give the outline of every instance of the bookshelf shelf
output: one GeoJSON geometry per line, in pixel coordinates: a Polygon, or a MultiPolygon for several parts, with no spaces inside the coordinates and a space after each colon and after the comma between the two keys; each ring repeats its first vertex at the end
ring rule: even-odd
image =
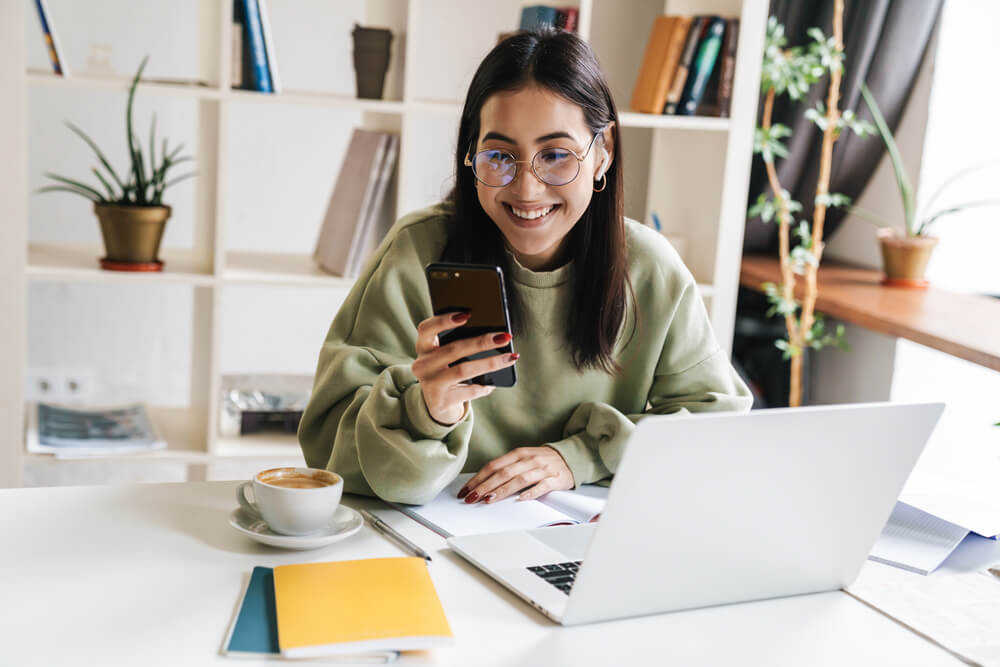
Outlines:
{"type": "MultiPolygon", "coordinates": [[[[88,90],[119,91],[126,92],[132,80],[121,77],[99,77],[83,75],[64,77],[49,73],[34,71],[29,71],[27,77],[30,84],[41,86],[88,90]]],[[[149,81],[144,79],[138,86],[137,94],[153,94],[209,100],[220,100],[224,92],[219,89],[200,82],[166,81],[149,81]]]]}
{"type": "Polygon", "coordinates": [[[136,273],[102,270],[97,261],[103,254],[102,247],[86,245],[29,243],[28,250],[27,278],[34,281],[116,282],[122,280],[160,284],[180,284],[198,286],[210,286],[216,282],[210,271],[199,269],[197,260],[191,250],[175,249],[164,249],[160,255],[165,264],[162,272],[136,273]]]}
{"type": "Polygon", "coordinates": [[[619,111],[619,119],[623,127],[670,129],[679,130],[712,131],[726,132],[730,129],[731,123],[729,118],[694,116],[681,116],[648,114],[625,111],[619,111]]]}
{"type": "Polygon", "coordinates": [[[311,255],[252,252],[231,252],[226,254],[223,282],[228,285],[257,285],[350,288],[355,280],[333,276],[324,272],[317,267],[311,255]]]}
{"type": "MultiPolygon", "coordinates": [[[[0,378],[0,393],[14,406],[23,404],[25,363],[29,338],[34,350],[47,344],[44,332],[30,331],[27,304],[30,284],[41,282],[143,284],[153,301],[164,286],[193,286],[191,328],[180,335],[191,342],[189,369],[170,368],[188,388],[187,405],[160,409],[151,401],[151,415],[172,448],[164,452],[115,457],[103,460],[219,464],[218,474],[230,474],[247,461],[289,461],[302,457],[294,436],[221,437],[217,432],[223,374],[252,371],[233,367],[236,354],[224,333],[239,329],[236,305],[246,298],[326,299],[308,289],[349,289],[355,281],[324,274],[312,261],[314,234],[347,146],[343,119],[354,112],[359,127],[400,134],[398,162],[387,199],[396,217],[438,201],[451,187],[456,126],[463,97],[478,61],[494,46],[498,34],[514,29],[523,2],[513,0],[479,3],[448,0],[362,0],[356,3],[317,3],[306,10],[271,2],[275,46],[286,91],[273,95],[232,88],[232,0],[203,0],[197,4],[197,27],[164,17],[162,30],[177,34],[177,48],[163,40],[156,63],[174,62],[195,81],[163,80],[141,82],[139,94],[160,97],[146,106],[167,107],[170,99],[189,100],[162,129],[172,137],[184,135],[197,164],[189,249],[163,249],[164,272],[138,275],[99,269],[100,245],[72,245],[52,229],[30,228],[44,205],[28,195],[28,177],[73,162],[46,133],[66,118],[120,142],[122,116],[101,111],[100,92],[127,92],[130,78],[74,75],[66,78],[28,68],[29,40],[40,40],[30,2],[0,3],[0,80],[10,82],[12,104],[0,104],[0,147],[14,147],[5,158],[17,178],[0,180],[1,201],[14,203],[0,231],[0,301],[13,316],[13,326],[0,329],[0,350],[15,349],[18,368],[0,378]],[[352,23],[389,26],[397,37],[384,100],[355,99],[349,35],[352,23]],[[75,116],[72,109],[29,109],[32,89],[75,91],[95,104],[75,116]],[[275,211],[282,211],[282,228],[274,226],[275,211]]],[[[685,260],[696,278],[721,346],[728,350],[731,343],[767,1],[759,0],[567,0],[579,8],[578,31],[596,50],[619,109],[626,168],[626,216],[648,223],[656,211],[666,235],[686,239],[685,260]],[[730,118],[663,116],[626,111],[652,21],[659,14],[696,14],[710,12],[741,18],[730,118]]],[[[22,470],[23,464],[61,461],[23,453],[23,416],[0,405],[0,470],[22,470]]],[[[308,319],[262,323],[261,341],[276,348],[308,319]]],[[[128,25],[113,26],[115,53],[141,54],[145,44],[129,43],[128,25]]],[[[78,56],[100,31],[85,21],[70,27],[80,42],[66,52],[78,56]]],[[[91,365],[105,350],[77,344],[91,365]]],[[[162,379],[140,374],[144,391],[162,379]]]]}

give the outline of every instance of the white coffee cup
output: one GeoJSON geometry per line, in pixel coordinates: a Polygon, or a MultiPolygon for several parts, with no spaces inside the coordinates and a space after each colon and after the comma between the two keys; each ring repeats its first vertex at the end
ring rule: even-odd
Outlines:
{"type": "Polygon", "coordinates": [[[244,482],[237,488],[237,500],[244,509],[263,518],[273,532],[293,536],[314,534],[326,528],[340,502],[343,490],[343,478],[330,471],[318,469],[286,467],[270,469],[259,472],[250,481],[244,482]],[[252,495],[252,501],[247,498],[248,488],[252,495]]]}

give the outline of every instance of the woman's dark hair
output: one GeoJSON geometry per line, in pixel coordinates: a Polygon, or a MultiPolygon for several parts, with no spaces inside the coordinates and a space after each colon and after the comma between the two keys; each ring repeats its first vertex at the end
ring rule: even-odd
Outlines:
{"type": "MultiPolygon", "coordinates": [[[[578,370],[592,368],[615,374],[621,370],[613,356],[614,346],[625,318],[626,294],[632,292],[628,277],[624,217],[621,144],[613,98],[592,49],[575,34],[546,28],[516,34],[498,44],[481,62],[470,85],[460,121],[455,160],[456,186],[449,196],[455,215],[444,260],[499,265],[509,277],[511,268],[501,231],[483,209],[478,198],[475,176],[464,162],[468,153],[474,150],[480,134],[480,112],[487,99],[500,92],[512,92],[537,84],[582,107],[589,130],[595,134],[614,121],[614,158],[606,176],[606,188],[594,193],[590,204],[568,236],[568,254],[576,265],[567,334],[578,370]]],[[[524,311],[515,289],[508,289],[508,307],[514,334],[522,331],[524,311]]]]}

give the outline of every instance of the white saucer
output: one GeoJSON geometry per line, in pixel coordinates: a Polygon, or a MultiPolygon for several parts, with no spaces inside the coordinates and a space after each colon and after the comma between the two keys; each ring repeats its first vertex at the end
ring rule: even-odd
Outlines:
{"type": "Polygon", "coordinates": [[[304,536],[289,536],[273,532],[259,515],[240,508],[235,510],[230,516],[230,524],[233,528],[256,541],[271,546],[295,550],[305,550],[323,547],[349,537],[360,530],[363,524],[363,519],[357,511],[343,505],[339,505],[329,523],[328,527],[321,532],[304,536]]]}

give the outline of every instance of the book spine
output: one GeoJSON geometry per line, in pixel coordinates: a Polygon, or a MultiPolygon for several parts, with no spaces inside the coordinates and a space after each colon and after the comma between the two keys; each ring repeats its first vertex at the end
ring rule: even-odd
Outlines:
{"type": "Polygon", "coordinates": [[[662,111],[665,114],[675,114],[688,78],[689,71],[692,66],[696,50],[702,34],[709,21],[710,17],[706,16],[697,16],[692,21],[684,46],[679,63],[668,93],[666,102],[662,111]]]}
{"type": "Polygon", "coordinates": [[[269,77],[272,89],[274,93],[281,93],[281,86],[274,46],[273,37],[267,4],[267,0],[257,0],[262,29],[262,33],[265,49],[269,77]]]}
{"type": "Polygon", "coordinates": [[[35,4],[49,57],[55,74],[62,76],[68,75],[60,58],[58,45],[44,0],[35,0],[35,4]]]}
{"type": "Polygon", "coordinates": [[[383,209],[388,188],[395,165],[399,139],[397,135],[389,134],[386,140],[386,147],[372,199],[364,226],[364,232],[359,252],[354,255],[349,271],[350,277],[356,278],[360,273],[365,261],[369,258],[373,249],[383,238],[391,225],[391,215],[383,209]]]}
{"type": "Polygon", "coordinates": [[[727,19],[722,58],[718,97],[720,117],[729,117],[731,103],[739,29],[739,18],[734,18],[727,19]]]}
{"type": "Polygon", "coordinates": [[[253,88],[259,91],[269,93],[273,92],[268,72],[265,46],[263,36],[263,32],[259,14],[257,0],[243,0],[250,54],[251,54],[253,88]]]}
{"type": "Polygon", "coordinates": [[[667,53],[673,18],[661,15],[657,17],[651,27],[643,60],[637,78],[630,106],[634,111],[645,113],[656,113],[663,104],[663,98],[659,98],[659,106],[656,106],[660,81],[667,53]]]}
{"type": "Polygon", "coordinates": [[[556,21],[557,15],[556,9],[552,7],[541,5],[535,5],[523,8],[521,13],[520,30],[531,30],[545,25],[554,26],[556,21]]]}
{"type": "Polygon", "coordinates": [[[694,115],[698,105],[704,95],[706,86],[718,59],[722,43],[722,38],[725,28],[725,20],[719,17],[714,17],[709,24],[699,46],[693,67],[689,72],[685,88],[678,105],[677,114],[682,115],[694,115]]]}
{"type": "Polygon", "coordinates": [[[241,87],[243,78],[243,67],[242,56],[244,47],[243,42],[243,26],[242,22],[236,20],[235,13],[231,33],[231,57],[230,88],[237,89],[241,87]]]}
{"type": "Polygon", "coordinates": [[[580,11],[575,7],[563,7],[562,11],[566,13],[566,25],[562,28],[567,32],[576,32],[576,27],[580,22],[580,11]]]}

